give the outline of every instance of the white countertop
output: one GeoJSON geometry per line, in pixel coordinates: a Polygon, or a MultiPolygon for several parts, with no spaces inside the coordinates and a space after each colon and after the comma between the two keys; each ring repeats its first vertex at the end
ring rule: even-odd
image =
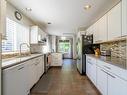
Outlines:
{"type": "Polygon", "coordinates": [[[32,54],[29,56],[27,56],[19,58],[17,57],[18,58],[14,57],[15,58],[2,59],[2,69],[6,69],[7,68],[18,64],[26,61],[36,57],[42,56],[44,54],[32,54]]]}

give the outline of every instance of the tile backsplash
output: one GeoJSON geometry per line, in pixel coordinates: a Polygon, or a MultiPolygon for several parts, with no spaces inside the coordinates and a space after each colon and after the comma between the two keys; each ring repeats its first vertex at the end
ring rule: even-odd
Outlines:
{"type": "Polygon", "coordinates": [[[43,51],[43,45],[39,44],[32,44],[31,43],[30,48],[31,53],[42,53],[43,51]]]}
{"type": "Polygon", "coordinates": [[[100,50],[111,50],[111,56],[116,57],[120,57],[124,59],[126,59],[126,51],[127,45],[126,44],[126,40],[122,40],[124,41],[118,41],[106,43],[100,44],[100,50]]]}

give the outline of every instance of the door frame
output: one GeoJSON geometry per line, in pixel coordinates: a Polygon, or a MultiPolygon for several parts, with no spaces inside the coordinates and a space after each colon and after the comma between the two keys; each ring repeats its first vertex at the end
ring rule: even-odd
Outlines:
{"type": "MultiPolygon", "coordinates": [[[[73,37],[66,37],[65,41],[66,40],[69,40],[71,45],[71,56],[65,59],[73,59],[73,37]]],[[[56,51],[59,52],[58,49],[59,40],[63,40],[61,38],[61,36],[57,36],[56,41],[56,51]]],[[[63,57],[64,59],[64,54],[63,57]]]]}

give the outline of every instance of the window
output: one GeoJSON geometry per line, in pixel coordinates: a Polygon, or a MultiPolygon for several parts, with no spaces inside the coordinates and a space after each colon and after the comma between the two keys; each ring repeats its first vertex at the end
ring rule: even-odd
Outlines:
{"type": "MultiPolygon", "coordinates": [[[[8,18],[6,20],[6,33],[7,39],[2,41],[2,52],[8,52],[19,51],[20,45],[22,43],[28,43],[29,45],[29,26],[25,26],[14,21],[8,18]]],[[[25,51],[29,49],[27,47],[23,47],[23,51],[24,49],[25,51]]]]}
{"type": "Polygon", "coordinates": [[[70,51],[71,44],[70,44],[69,40],[59,40],[59,42],[58,51],[61,52],[66,53],[70,51]]]}

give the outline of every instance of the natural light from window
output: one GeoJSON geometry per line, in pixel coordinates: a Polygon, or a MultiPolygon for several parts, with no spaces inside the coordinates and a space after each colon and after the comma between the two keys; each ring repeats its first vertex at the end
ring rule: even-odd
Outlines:
{"type": "MultiPolygon", "coordinates": [[[[29,44],[30,29],[30,27],[29,26],[20,24],[8,18],[6,20],[6,37],[7,39],[2,41],[2,52],[14,52],[19,51],[20,47],[21,42],[22,43],[26,43],[29,44]]],[[[23,52],[24,51],[28,51],[29,50],[24,44],[24,47],[22,47],[23,52]]]]}

